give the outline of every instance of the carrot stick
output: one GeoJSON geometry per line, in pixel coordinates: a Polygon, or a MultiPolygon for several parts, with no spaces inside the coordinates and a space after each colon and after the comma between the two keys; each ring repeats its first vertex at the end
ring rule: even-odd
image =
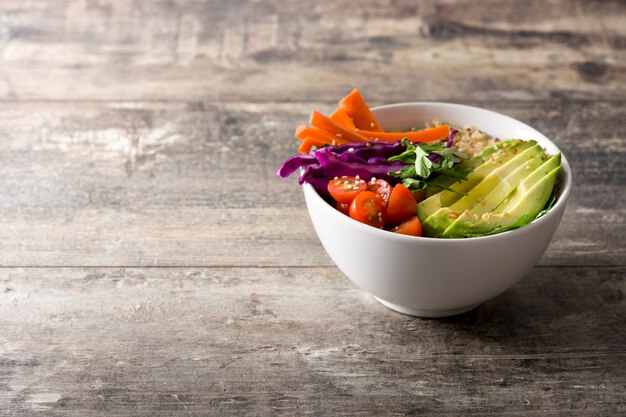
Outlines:
{"type": "Polygon", "coordinates": [[[324,131],[340,138],[345,139],[349,142],[367,142],[371,140],[366,137],[336,123],[327,117],[314,110],[311,112],[310,122],[312,125],[324,131]]]}
{"type": "Polygon", "coordinates": [[[299,152],[305,154],[309,153],[309,152],[313,146],[317,147],[318,149],[322,147],[327,143],[319,139],[310,137],[306,137],[301,143],[300,147],[298,149],[299,152]]]}
{"type": "Polygon", "coordinates": [[[449,126],[445,125],[439,126],[419,131],[397,132],[380,132],[359,130],[358,133],[368,138],[370,141],[375,140],[387,142],[394,142],[402,139],[406,137],[410,142],[431,142],[441,140],[448,137],[449,133],[449,126]]]}
{"type": "Polygon", "coordinates": [[[357,89],[354,89],[352,92],[339,101],[339,107],[345,109],[347,113],[353,120],[356,127],[363,130],[370,131],[383,131],[373,114],[357,89]]]}
{"type": "Polygon", "coordinates": [[[344,108],[340,107],[332,114],[329,118],[338,124],[343,126],[352,130],[356,130],[357,129],[352,118],[348,114],[344,108]]]}
{"type": "Polygon", "coordinates": [[[337,145],[349,143],[348,141],[342,138],[323,131],[317,128],[304,125],[299,125],[296,129],[295,137],[299,139],[304,140],[309,137],[324,141],[324,143],[331,145],[337,145]]]}

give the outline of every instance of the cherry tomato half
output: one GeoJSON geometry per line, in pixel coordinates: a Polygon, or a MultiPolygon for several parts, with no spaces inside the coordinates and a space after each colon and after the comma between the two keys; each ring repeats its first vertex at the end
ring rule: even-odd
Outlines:
{"type": "Polygon", "coordinates": [[[374,227],[382,228],[386,220],[386,211],[384,199],[379,195],[370,191],[363,191],[355,197],[350,206],[349,214],[351,218],[374,227]]]}
{"type": "Polygon", "coordinates": [[[330,180],[328,183],[327,189],[331,196],[339,203],[351,203],[354,198],[360,193],[366,190],[367,186],[367,183],[359,178],[353,177],[343,176],[330,180]]]}
{"type": "Polygon", "coordinates": [[[336,203],[336,209],[342,213],[349,216],[350,203],[336,203]]]}
{"type": "Polygon", "coordinates": [[[387,219],[390,224],[398,224],[410,218],[416,214],[417,210],[417,205],[414,197],[412,193],[408,188],[401,184],[397,184],[392,190],[387,208],[387,219]]]}
{"type": "Polygon", "coordinates": [[[417,216],[415,216],[408,220],[407,220],[394,228],[391,231],[396,233],[414,236],[422,236],[422,227],[420,222],[417,216]]]}
{"type": "Polygon", "coordinates": [[[374,178],[368,182],[367,186],[367,190],[375,193],[380,195],[384,199],[385,203],[388,203],[391,194],[392,188],[390,184],[386,181],[382,179],[374,179],[374,178]]]}

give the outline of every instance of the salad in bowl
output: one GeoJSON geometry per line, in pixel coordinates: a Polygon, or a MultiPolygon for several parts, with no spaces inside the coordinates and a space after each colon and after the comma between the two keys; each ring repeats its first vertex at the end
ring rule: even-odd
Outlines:
{"type": "Polygon", "coordinates": [[[356,89],[339,102],[338,110],[327,117],[313,110],[309,124],[296,128],[300,153],[286,160],[276,173],[281,178],[297,173],[314,227],[327,253],[347,276],[390,308],[408,314],[427,317],[440,317],[464,312],[509,288],[537,262],[547,247],[562,217],[572,184],[569,165],[557,147],[540,132],[510,117],[480,108],[448,103],[401,103],[370,109],[356,89]]]}

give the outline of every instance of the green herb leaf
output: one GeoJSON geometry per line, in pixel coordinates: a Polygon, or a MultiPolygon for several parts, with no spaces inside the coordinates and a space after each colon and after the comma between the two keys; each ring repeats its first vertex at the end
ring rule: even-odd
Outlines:
{"type": "Polygon", "coordinates": [[[421,147],[416,147],[414,153],[415,151],[415,169],[417,176],[424,178],[428,178],[432,171],[431,169],[433,165],[432,161],[428,157],[428,153],[424,151],[421,147]]]}
{"type": "Polygon", "coordinates": [[[402,142],[407,149],[401,154],[388,159],[391,161],[399,161],[407,165],[398,171],[389,174],[400,179],[404,185],[413,190],[417,190],[428,187],[435,174],[448,176],[458,181],[465,180],[471,171],[470,167],[462,165],[461,162],[469,157],[464,153],[459,151],[445,146],[445,141],[430,143],[423,143],[415,144],[403,138],[402,142]],[[432,154],[438,155],[437,161],[433,161],[427,157],[432,154]]]}

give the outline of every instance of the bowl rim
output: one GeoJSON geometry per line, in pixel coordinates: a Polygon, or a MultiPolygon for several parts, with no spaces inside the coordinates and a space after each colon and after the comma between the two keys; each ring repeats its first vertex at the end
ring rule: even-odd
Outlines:
{"type": "Polygon", "coordinates": [[[564,179],[559,197],[555,205],[543,216],[522,227],[492,235],[466,238],[440,238],[416,236],[411,236],[392,232],[382,229],[375,228],[357,221],[343,214],[333,207],[317,193],[311,184],[307,183],[302,184],[305,193],[309,192],[323,205],[325,210],[332,216],[339,216],[343,219],[352,222],[353,226],[360,228],[365,232],[387,238],[415,242],[426,241],[430,244],[466,244],[461,242],[466,242],[503,239],[507,239],[513,234],[520,234],[531,230],[551,221],[560,211],[564,210],[570,195],[572,184],[572,177],[570,165],[562,150],[551,140],[531,126],[510,116],[488,109],[463,104],[431,101],[423,101],[421,102],[404,102],[378,106],[370,109],[374,112],[385,109],[413,106],[455,107],[461,110],[477,110],[488,113],[501,118],[505,118],[509,122],[519,123],[552,144],[561,154],[561,169],[559,177],[564,179]]]}

